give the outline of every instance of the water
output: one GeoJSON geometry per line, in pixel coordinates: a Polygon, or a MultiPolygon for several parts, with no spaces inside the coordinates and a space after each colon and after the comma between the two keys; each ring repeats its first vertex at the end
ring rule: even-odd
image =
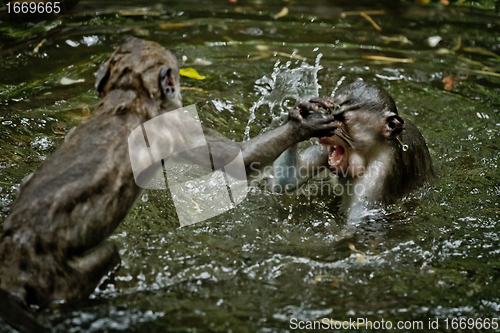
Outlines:
{"type": "MultiPolygon", "coordinates": [[[[159,42],[208,79],[182,79],[184,104],[196,104],[202,123],[239,142],[274,127],[296,99],[318,93],[329,97],[336,89],[359,78],[381,85],[395,98],[400,113],[414,122],[425,137],[440,178],[422,198],[410,198],[390,207],[382,220],[359,226],[356,235],[345,233],[346,219],[336,210],[337,199],[325,196],[281,196],[254,189],[237,208],[204,222],[180,228],[169,192],[148,190],[110,239],[119,247],[123,263],[113,283],[93,293],[88,301],[44,311],[39,317],[56,332],[111,332],[122,331],[169,332],[291,332],[291,319],[308,320],[327,318],[340,321],[359,318],[373,320],[422,322],[427,329],[430,322],[439,317],[439,331],[451,331],[452,318],[498,318],[500,313],[499,174],[500,116],[500,61],[499,16],[495,14],[493,2],[475,3],[471,7],[413,6],[389,10],[383,15],[370,15],[383,30],[378,32],[368,21],[358,15],[341,17],[341,12],[361,9],[322,1],[315,4],[259,1],[203,3],[191,1],[162,3],[84,1],[71,14],[24,30],[9,30],[7,23],[1,22],[0,60],[0,225],[6,217],[18,184],[42,162],[62,141],[66,132],[86,118],[96,100],[93,72],[127,36],[137,36],[159,42]],[[161,29],[160,23],[189,23],[177,28],[161,29]],[[455,82],[452,91],[446,91],[443,79],[449,77],[455,82]],[[289,5],[289,14],[276,20],[273,16],[289,5]],[[302,77],[305,90],[291,91],[302,77]],[[436,46],[429,45],[429,36],[442,38],[436,46]],[[82,81],[69,85],[60,84],[63,78],[82,81]],[[390,61],[372,56],[397,58],[390,61]],[[285,94],[277,86],[289,87],[285,94]]],[[[363,9],[383,9],[384,2],[365,2],[363,9]]]]}
{"type": "MultiPolygon", "coordinates": [[[[276,63],[271,78],[264,76],[256,82],[255,86],[258,90],[261,96],[253,105],[250,109],[250,117],[247,125],[245,129],[245,140],[250,139],[250,130],[252,122],[256,119],[256,110],[263,106],[267,106],[270,110],[270,114],[273,118],[273,122],[279,126],[287,116],[286,110],[294,106],[297,102],[304,101],[317,96],[321,87],[318,83],[317,75],[318,71],[323,68],[319,64],[322,54],[320,53],[317,57],[314,65],[309,65],[305,60],[298,66],[296,60],[294,68],[290,68],[292,61],[288,61],[285,65],[281,65],[279,59],[276,63]]],[[[292,58],[296,55],[291,54],[292,58]]]]}

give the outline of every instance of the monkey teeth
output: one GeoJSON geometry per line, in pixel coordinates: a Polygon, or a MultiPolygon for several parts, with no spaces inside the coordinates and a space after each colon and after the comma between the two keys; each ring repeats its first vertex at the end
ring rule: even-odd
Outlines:
{"type": "Polygon", "coordinates": [[[334,146],[330,146],[328,160],[328,164],[331,166],[335,166],[335,162],[333,158],[335,152],[337,147],[335,144],[334,146]]]}
{"type": "Polygon", "coordinates": [[[345,150],[343,146],[335,145],[333,145],[329,147],[328,165],[336,167],[342,162],[345,151],[345,150]]]}

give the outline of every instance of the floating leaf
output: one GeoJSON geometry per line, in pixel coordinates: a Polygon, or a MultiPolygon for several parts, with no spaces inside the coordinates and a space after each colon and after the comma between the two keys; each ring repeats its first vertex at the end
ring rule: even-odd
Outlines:
{"type": "Polygon", "coordinates": [[[204,90],[200,88],[194,87],[187,87],[183,86],[182,85],[181,90],[191,90],[203,93],[208,94],[208,91],[204,90]]]}
{"type": "Polygon", "coordinates": [[[385,14],[385,10],[368,10],[366,11],[350,11],[341,13],[341,17],[344,18],[347,16],[352,15],[359,15],[361,16],[371,23],[374,28],[379,31],[383,30],[382,29],[378,24],[377,25],[370,16],[371,15],[381,15],[385,14]]]}
{"type": "Polygon", "coordinates": [[[281,11],[273,16],[275,17],[273,18],[277,19],[281,17],[283,17],[287,15],[289,11],[288,8],[289,7],[283,7],[281,11]]]}
{"type": "Polygon", "coordinates": [[[500,73],[493,72],[484,70],[470,70],[470,72],[477,74],[487,75],[491,76],[500,77],[500,73]]]}
{"type": "Polygon", "coordinates": [[[84,81],[86,80],[82,79],[75,80],[64,77],[60,80],[60,84],[63,85],[69,85],[77,83],[86,82],[84,81]]]}
{"type": "Polygon", "coordinates": [[[413,44],[406,36],[402,35],[398,35],[394,36],[381,36],[379,37],[383,40],[385,44],[388,44],[392,42],[398,42],[401,44],[413,44]]]}
{"type": "Polygon", "coordinates": [[[453,51],[458,51],[461,47],[462,43],[461,40],[461,36],[458,36],[457,39],[457,44],[450,50],[453,51]]]}
{"type": "Polygon", "coordinates": [[[165,30],[172,29],[176,29],[180,28],[193,26],[197,24],[193,22],[183,22],[181,23],[166,23],[160,24],[159,28],[165,30]]]}
{"type": "Polygon", "coordinates": [[[361,57],[365,59],[376,60],[391,63],[413,63],[414,61],[413,59],[409,58],[397,58],[382,56],[363,56],[361,57]]]}
{"type": "Polygon", "coordinates": [[[184,76],[195,79],[202,80],[206,78],[206,76],[201,76],[195,69],[191,68],[182,68],[181,70],[180,68],[180,73],[183,77],[184,76]]]}
{"type": "Polygon", "coordinates": [[[493,52],[479,47],[464,47],[460,49],[465,52],[480,54],[482,55],[494,57],[498,59],[500,58],[500,56],[493,52]]]}
{"type": "Polygon", "coordinates": [[[350,244],[348,245],[351,250],[356,253],[357,261],[361,262],[365,262],[366,261],[365,258],[366,256],[364,252],[357,250],[353,244],[352,243],[348,243],[350,244]]]}
{"type": "Polygon", "coordinates": [[[40,47],[48,40],[44,38],[38,45],[34,48],[33,53],[36,54],[38,53],[40,48],[40,47]]]}
{"type": "Polygon", "coordinates": [[[361,16],[367,20],[377,31],[382,31],[382,29],[368,14],[364,12],[360,12],[360,16],[361,16]]]}

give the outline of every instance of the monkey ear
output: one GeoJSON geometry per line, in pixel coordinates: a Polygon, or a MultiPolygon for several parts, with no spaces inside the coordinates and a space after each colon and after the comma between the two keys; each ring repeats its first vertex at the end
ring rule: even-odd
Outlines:
{"type": "Polygon", "coordinates": [[[172,69],[167,67],[162,67],[159,74],[159,84],[161,89],[162,95],[169,99],[174,99],[176,95],[175,86],[175,78],[174,80],[172,69]]]}
{"type": "Polygon", "coordinates": [[[393,115],[386,116],[386,119],[382,132],[383,135],[386,139],[391,140],[393,139],[403,131],[404,127],[404,120],[400,117],[398,115],[392,114],[393,115]]]}
{"type": "Polygon", "coordinates": [[[96,79],[95,88],[97,89],[99,96],[101,96],[105,85],[107,82],[110,76],[110,70],[107,63],[102,63],[99,68],[99,69],[96,74],[96,79]]]}

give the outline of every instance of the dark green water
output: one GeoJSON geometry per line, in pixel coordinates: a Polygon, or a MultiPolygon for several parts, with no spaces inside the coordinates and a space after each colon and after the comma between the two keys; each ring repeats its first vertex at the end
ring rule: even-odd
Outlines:
{"type": "MultiPolygon", "coordinates": [[[[82,303],[43,312],[39,317],[56,332],[291,332],[290,319],[311,320],[324,317],[339,320],[366,318],[373,321],[421,321],[426,331],[430,321],[439,318],[439,331],[451,331],[452,318],[492,319],[500,316],[500,170],[500,19],[489,2],[470,7],[412,6],[389,10],[383,15],[371,15],[383,31],[379,31],[359,15],[341,17],[342,11],[385,8],[380,4],[359,8],[340,1],[336,4],[240,1],[235,4],[228,1],[120,2],[83,1],[69,14],[34,27],[12,29],[2,17],[0,49],[0,226],[8,214],[18,183],[64,140],[63,133],[80,123],[97,98],[93,87],[94,71],[128,35],[159,41],[207,79],[182,78],[183,93],[184,105],[196,104],[203,123],[236,140],[244,140],[247,128],[251,137],[271,127],[274,120],[298,99],[319,89],[319,95],[330,95],[337,87],[359,78],[381,85],[394,97],[401,114],[415,122],[426,139],[440,179],[422,198],[410,198],[389,208],[384,219],[359,226],[356,235],[345,236],[345,218],[338,212],[335,199],[327,196],[281,196],[253,189],[239,207],[209,220],[180,229],[169,192],[148,190],[111,239],[119,247],[123,262],[114,282],[82,303]],[[367,55],[409,59],[406,63],[367,59],[367,55]],[[443,77],[459,77],[452,91],[444,91],[443,77]],[[272,16],[288,5],[289,14],[276,20],[272,16]],[[405,36],[409,42],[387,42],[386,37],[405,36]],[[183,26],[160,29],[162,23],[190,23],[183,26]],[[427,41],[432,35],[442,39],[434,48],[427,41]],[[85,81],[62,86],[61,78],[85,81]],[[305,82],[305,86],[293,91],[295,81],[305,82]],[[349,248],[351,243],[365,257],[349,248]],[[33,50],[45,38],[37,53],[33,50]]],[[[463,332],[475,331],[467,325],[463,332]]]]}

